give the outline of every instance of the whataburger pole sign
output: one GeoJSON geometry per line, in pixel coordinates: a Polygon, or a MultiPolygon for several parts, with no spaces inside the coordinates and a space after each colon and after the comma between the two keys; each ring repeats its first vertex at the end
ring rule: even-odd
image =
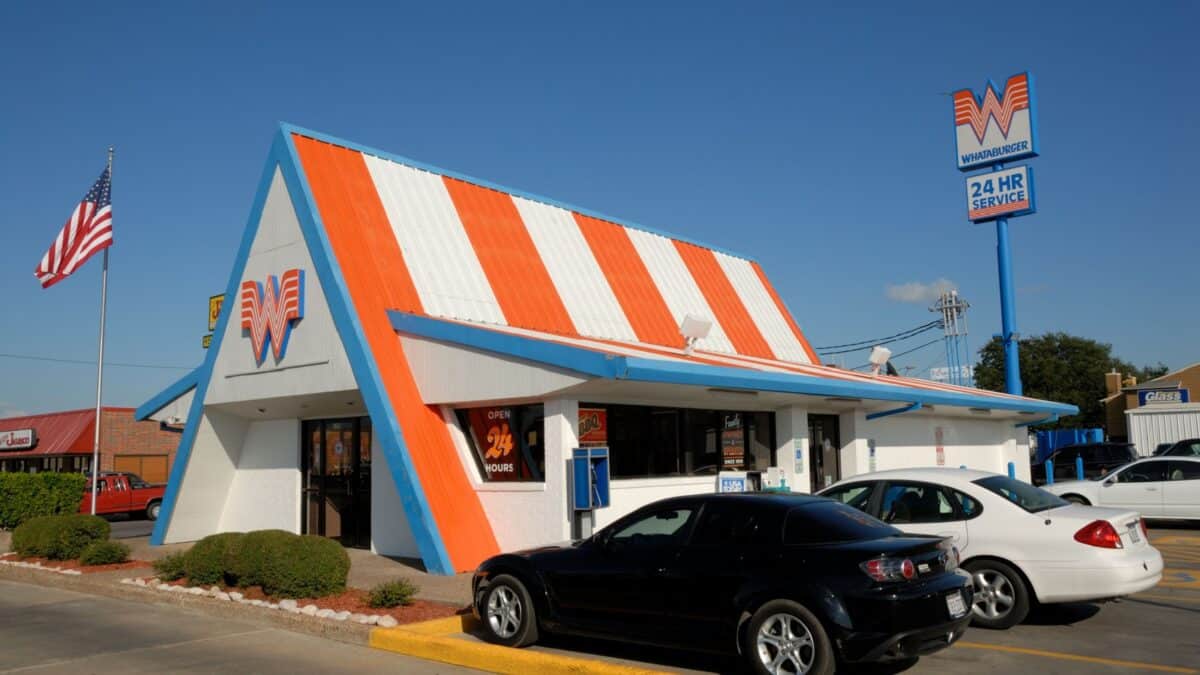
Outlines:
{"type": "Polygon", "coordinates": [[[995,220],[1002,317],[1002,340],[1005,352],[1006,391],[1011,394],[1022,395],[1016,332],[1015,308],[1007,218],[1031,214],[1036,211],[1032,169],[1027,164],[1005,168],[1004,162],[1038,156],[1033,78],[1027,71],[1009,77],[1001,92],[990,80],[980,96],[968,88],[953,92],[957,168],[965,173],[988,166],[990,171],[966,177],[966,190],[968,219],[975,223],[995,220]]]}

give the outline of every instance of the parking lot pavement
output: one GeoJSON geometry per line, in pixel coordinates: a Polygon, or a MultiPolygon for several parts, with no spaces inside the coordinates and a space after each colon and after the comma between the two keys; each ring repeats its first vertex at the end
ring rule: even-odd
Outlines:
{"type": "MultiPolygon", "coordinates": [[[[1003,632],[972,628],[956,646],[914,662],[842,669],[838,672],[880,675],[904,672],[937,675],[956,673],[1008,673],[1021,670],[1069,675],[1103,673],[1200,673],[1200,570],[1200,527],[1194,524],[1162,523],[1150,528],[1151,539],[1164,555],[1167,569],[1163,582],[1152,590],[1115,603],[1093,604],[1081,603],[1040,607],[1024,624],[1003,632]]],[[[550,638],[531,649],[682,673],[739,673],[739,662],[729,657],[681,652],[605,641],[550,638]]]]}
{"type": "Polygon", "coordinates": [[[152,533],[155,522],[144,518],[133,519],[124,515],[118,516],[108,516],[106,519],[110,521],[112,539],[124,539],[142,537],[147,537],[152,533]]]}
{"type": "Polygon", "coordinates": [[[420,674],[476,672],[452,666],[420,660],[266,626],[214,618],[177,607],[139,603],[81,594],[52,588],[0,581],[0,630],[4,647],[0,651],[0,673],[56,673],[75,675],[81,673],[289,673],[396,672],[420,674]]]}

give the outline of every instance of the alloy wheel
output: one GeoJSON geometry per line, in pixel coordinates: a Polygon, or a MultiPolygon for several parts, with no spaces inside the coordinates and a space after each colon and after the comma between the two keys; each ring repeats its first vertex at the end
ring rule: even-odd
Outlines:
{"type": "Polygon", "coordinates": [[[813,667],[816,651],[813,637],[807,626],[797,617],[791,614],[779,613],[770,616],[761,626],[756,637],[756,650],[761,663],[769,673],[777,674],[798,674],[807,673],[813,667]]]}
{"type": "Polygon", "coordinates": [[[495,635],[505,639],[511,638],[521,626],[522,610],[521,602],[514,590],[507,586],[499,586],[489,596],[486,611],[486,617],[490,628],[495,635]]]}
{"type": "Polygon", "coordinates": [[[972,576],[975,589],[975,597],[973,607],[973,612],[976,616],[986,619],[998,619],[1007,615],[1012,609],[1015,603],[1015,592],[1011,582],[1006,576],[995,570],[989,569],[981,569],[974,572],[972,576]]]}

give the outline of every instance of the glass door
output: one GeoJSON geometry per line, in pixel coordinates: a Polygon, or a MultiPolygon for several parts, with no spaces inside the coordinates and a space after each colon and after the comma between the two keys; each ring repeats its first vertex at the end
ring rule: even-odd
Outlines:
{"type": "Polygon", "coordinates": [[[304,421],[302,431],[303,509],[302,532],[338,539],[345,546],[370,547],[370,504],[371,426],[368,418],[304,421]]]}
{"type": "Polygon", "coordinates": [[[840,480],[840,453],[839,420],[837,415],[810,415],[808,416],[809,434],[809,452],[811,489],[814,493],[840,480]]]}

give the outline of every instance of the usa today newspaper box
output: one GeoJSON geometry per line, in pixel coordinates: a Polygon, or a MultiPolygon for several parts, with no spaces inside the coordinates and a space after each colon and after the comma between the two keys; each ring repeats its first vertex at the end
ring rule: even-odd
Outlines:
{"type": "Polygon", "coordinates": [[[594,521],[592,512],[598,508],[604,508],[610,506],[610,484],[609,453],[607,447],[573,448],[571,464],[571,498],[575,516],[576,537],[590,537],[594,521]]]}

